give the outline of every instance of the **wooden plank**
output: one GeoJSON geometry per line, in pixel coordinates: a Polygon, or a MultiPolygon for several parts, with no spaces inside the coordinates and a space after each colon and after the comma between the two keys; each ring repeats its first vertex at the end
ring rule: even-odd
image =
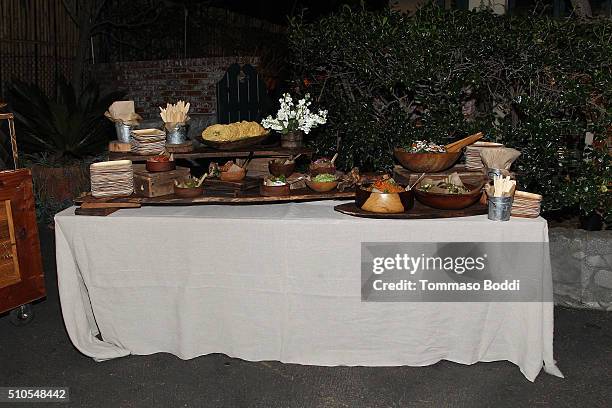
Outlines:
{"type": "Polygon", "coordinates": [[[106,203],[110,202],[125,203],[141,203],[143,198],[142,197],[138,197],[134,195],[130,196],[120,196],[108,197],[96,198],[90,195],[92,193],[87,193],[79,197],[74,200],[75,204],[81,204],[86,202],[93,203],[106,203]]]}
{"type": "Polygon", "coordinates": [[[79,207],[75,209],[75,215],[86,216],[107,216],[119,210],[119,208],[87,208],[79,207]]]}
{"type": "Polygon", "coordinates": [[[354,191],[335,191],[324,193],[319,193],[306,188],[302,189],[291,190],[291,194],[287,196],[267,197],[260,194],[258,189],[230,192],[232,191],[222,191],[206,190],[202,196],[193,198],[184,198],[178,197],[173,194],[157,197],[138,197],[134,196],[97,199],[90,196],[83,196],[75,200],[75,203],[79,204],[87,202],[130,203],[139,203],[143,205],[189,205],[212,204],[251,204],[295,201],[348,199],[352,199],[355,195],[354,191]]]}
{"type": "Polygon", "coordinates": [[[108,148],[109,152],[128,153],[132,152],[131,151],[131,144],[127,143],[123,143],[116,140],[109,142],[109,146],[108,148]]]}
{"type": "Polygon", "coordinates": [[[3,220],[6,228],[2,229],[1,241],[0,243],[2,255],[0,261],[2,264],[0,268],[0,288],[1,288],[21,282],[21,276],[19,270],[19,260],[16,248],[15,225],[13,219],[10,200],[5,200],[2,210],[3,220]]]}
{"type": "Polygon", "coordinates": [[[82,203],[80,208],[85,209],[92,209],[113,208],[117,209],[124,208],[140,208],[142,203],[130,202],[88,202],[86,201],[82,203]]]}
{"type": "Polygon", "coordinates": [[[250,177],[245,177],[245,179],[236,182],[230,181],[224,181],[216,178],[212,179],[207,178],[204,182],[205,188],[210,188],[214,189],[216,188],[223,189],[242,190],[242,191],[251,189],[256,188],[262,183],[261,179],[250,177]]]}
{"type": "MultiPolygon", "coordinates": [[[[174,159],[229,158],[235,158],[248,157],[252,151],[255,157],[286,157],[301,154],[308,157],[312,157],[314,150],[307,148],[300,148],[292,149],[275,146],[254,146],[239,150],[223,151],[210,148],[202,147],[188,153],[174,153],[174,159]]],[[[110,160],[131,160],[134,162],[143,162],[155,155],[137,155],[130,153],[109,152],[108,156],[110,160]]]]}
{"type": "Polygon", "coordinates": [[[252,192],[246,191],[237,196],[229,196],[211,192],[200,197],[192,198],[181,198],[171,195],[160,197],[142,199],[143,204],[223,204],[258,203],[267,203],[297,201],[337,199],[349,199],[354,198],[354,191],[348,191],[342,192],[336,191],[325,193],[319,193],[306,189],[301,189],[297,190],[292,190],[291,194],[287,196],[283,196],[269,197],[260,195],[258,190],[252,192]]]}

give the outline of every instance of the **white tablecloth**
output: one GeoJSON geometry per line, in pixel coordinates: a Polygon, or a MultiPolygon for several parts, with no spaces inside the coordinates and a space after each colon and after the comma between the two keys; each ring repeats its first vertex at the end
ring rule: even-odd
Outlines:
{"type": "MultiPolygon", "coordinates": [[[[107,217],[75,216],[73,207],[55,216],[58,281],[64,321],[73,344],[84,354],[100,361],[132,354],[145,355],[164,351],[186,359],[215,352],[252,361],[267,360],[314,365],[423,366],[446,360],[467,364],[483,361],[508,360],[519,366],[526,378],[533,381],[543,367],[549,373],[562,376],[553,359],[553,304],[547,303],[370,303],[361,301],[360,260],[361,242],[459,242],[472,241],[543,242],[549,239],[545,220],[512,219],[508,222],[490,222],[485,216],[432,220],[380,220],[355,218],[332,211],[336,201],[244,206],[148,207],[119,211],[107,217]]],[[[544,281],[552,279],[549,269],[542,271],[544,281]]]]}

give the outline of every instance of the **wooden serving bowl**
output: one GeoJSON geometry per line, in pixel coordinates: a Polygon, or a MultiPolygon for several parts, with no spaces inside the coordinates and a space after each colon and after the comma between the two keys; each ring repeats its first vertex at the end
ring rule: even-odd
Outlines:
{"type": "Polygon", "coordinates": [[[334,190],[337,186],[339,182],[336,180],[337,181],[325,182],[318,182],[310,180],[305,180],[306,185],[311,189],[317,192],[328,192],[334,190]]]}
{"type": "Polygon", "coordinates": [[[312,164],[309,167],[309,173],[313,176],[315,176],[321,174],[332,174],[332,175],[336,173],[336,168],[335,166],[321,167],[313,167],[312,164]]]}
{"type": "Polygon", "coordinates": [[[286,184],[281,186],[267,186],[263,184],[260,187],[260,194],[264,196],[274,197],[281,196],[286,196],[290,195],[290,185],[286,184]]]}
{"type": "Polygon", "coordinates": [[[479,201],[482,195],[481,189],[474,185],[468,184],[463,185],[471,191],[466,194],[445,194],[425,192],[420,190],[416,187],[413,189],[418,201],[428,206],[439,209],[462,209],[470,206],[479,201]]]}
{"type": "Polygon", "coordinates": [[[243,180],[246,176],[247,170],[243,168],[241,171],[227,172],[229,171],[221,172],[220,173],[220,178],[222,181],[226,181],[235,182],[243,180]]]}
{"type": "Polygon", "coordinates": [[[414,195],[412,190],[395,193],[380,193],[369,191],[368,189],[372,185],[359,185],[356,190],[355,201],[356,205],[363,210],[369,212],[386,214],[403,213],[414,207],[414,195]]]}
{"type": "Polygon", "coordinates": [[[252,146],[265,141],[268,137],[270,133],[269,132],[263,135],[247,137],[239,140],[231,141],[214,141],[203,139],[203,143],[212,147],[219,150],[236,150],[241,149],[252,146]]]}
{"type": "Polygon", "coordinates": [[[282,176],[289,177],[295,170],[296,165],[295,162],[287,164],[283,164],[272,161],[270,161],[268,165],[269,172],[274,176],[278,177],[282,176]]]}
{"type": "Polygon", "coordinates": [[[182,198],[193,198],[197,197],[202,196],[204,191],[204,187],[203,186],[191,188],[185,188],[179,187],[175,185],[174,188],[175,195],[182,198]]]}
{"type": "Polygon", "coordinates": [[[176,169],[176,165],[175,161],[159,162],[155,161],[147,160],[146,165],[146,170],[150,172],[162,172],[174,170],[176,169]]]}
{"type": "Polygon", "coordinates": [[[460,157],[463,152],[431,153],[410,153],[400,148],[396,148],[394,151],[394,155],[403,167],[411,171],[419,173],[434,173],[446,170],[453,166],[460,157]]]}

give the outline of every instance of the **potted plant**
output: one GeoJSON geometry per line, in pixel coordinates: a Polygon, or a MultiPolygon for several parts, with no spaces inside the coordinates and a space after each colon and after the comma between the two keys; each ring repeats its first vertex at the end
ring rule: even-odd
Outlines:
{"type": "Polygon", "coordinates": [[[88,165],[107,148],[109,136],[114,134],[113,126],[102,115],[112,102],[123,98],[124,93],[116,92],[101,94],[99,86],[91,82],[78,94],[65,79],[59,77],[57,93],[54,98],[49,98],[39,86],[17,81],[13,82],[8,89],[9,109],[15,114],[16,124],[17,143],[24,159],[22,163],[31,168],[37,197],[42,201],[41,205],[54,206],[58,203],[70,202],[78,194],[88,189],[89,180],[88,165]]]}
{"type": "Polygon", "coordinates": [[[317,114],[310,110],[311,103],[310,94],[307,94],[295,104],[290,94],[286,93],[279,99],[280,107],[274,119],[271,115],[262,120],[262,126],[267,129],[275,130],[281,134],[281,146],[288,148],[297,148],[302,146],[303,138],[303,134],[308,134],[311,130],[319,125],[325,124],[327,120],[327,110],[319,110],[317,114]]]}

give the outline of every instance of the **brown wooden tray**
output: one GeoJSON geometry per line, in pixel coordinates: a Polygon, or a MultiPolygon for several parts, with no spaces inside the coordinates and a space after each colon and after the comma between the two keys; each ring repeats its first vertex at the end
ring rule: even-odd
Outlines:
{"type": "Polygon", "coordinates": [[[487,206],[477,203],[467,208],[458,210],[444,210],[431,208],[415,201],[414,207],[405,213],[389,214],[382,214],[365,211],[356,206],[354,202],[334,206],[334,210],[344,214],[357,217],[381,219],[426,219],[447,218],[462,217],[487,214],[488,210],[487,206]]]}
{"type": "Polygon", "coordinates": [[[126,197],[94,198],[90,196],[82,196],[75,200],[75,204],[90,203],[111,203],[120,206],[122,203],[133,204],[137,203],[143,205],[189,205],[212,204],[249,204],[317,200],[325,200],[354,199],[355,193],[353,190],[349,191],[335,191],[324,193],[315,192],[309,189],[301,189],[291,190],[291,194],[286,196],[262,196],[258,189],[254,189],[243,191],[234,191],[206,190],[202,196],[191,198],[182,198],[173,194],[156,197],[144,197],[130,196],[126,197]]]}
{"type": "Polygon", "coordinates": [[[308,189],[300,189],[292,190],[289,196],[262,196],[257,188],[252,190],[238,191],[225,193],[220,191],[205,191],[203,196],[189,199],[181,198],[171,195],[152,198],[142,198],[142,205],[151,204],[161,205],[202,204],[249,204],[317,200],[349,199],[353,199],[355,194],[354,191],[334,191],[326,193],[318,193],[308,189]]]}
{"type": "MultiPolygon", "coordinates": [[[[210,147],[201,147],[195,148],[192,152],[184,153],[174,153],[174,159],[198,159],[241,158],[245,158],[249,156],[253,153],[255,157],[283,157],[294,156],[301,153],[306,156],[311,157],[313,153],[312,149],[304,147],[300,148],[284,148],[277,145],[252,146],[241,149],[227,151],[215,149],[210,147]]],[[[138,155],[131,152],[109,152],[108,156],[110,160],[120,160],[124,159],[131,160],[135,162],[143,162],[155,155],[138,155]]]]}

